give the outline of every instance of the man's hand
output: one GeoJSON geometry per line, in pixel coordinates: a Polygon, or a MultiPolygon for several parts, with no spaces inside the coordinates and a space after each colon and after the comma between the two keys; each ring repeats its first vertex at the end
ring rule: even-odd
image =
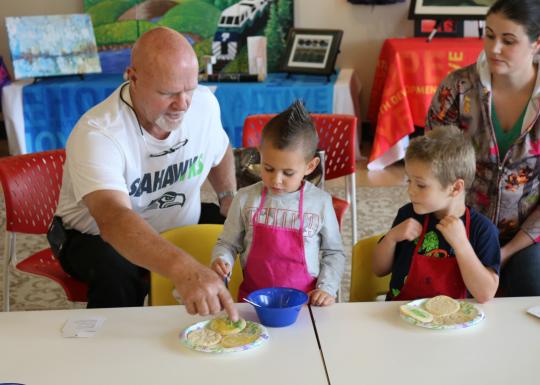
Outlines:
{"type": "Polygon", "coordinates": [[[397,225],[389,231],[385,237],[389,237],[393,241],[396,243],[406,240],[413,241],[418,238],[421,234],[422,230],[422,226],[415,218],[409,218],[397,225]]]}
{"type": "Polygon", "coordinates": [[[440,220],[436,227],[441,233],[446,240],[454,250],[458,249],[460,245],[468,242],[465,225],[461,219],[455,216],[449,215],[440,220]]]}
{"type": "Polygon", "coordinates": [[[221,278],[213,271],[195,261],[183,266],[181,274],[173,281],[178,292],[189,314],[197,314],[204,316],[217,313],[224,309],[232,321],[238,321],[239,315],[229,292],[225,286],[221,278]]]}

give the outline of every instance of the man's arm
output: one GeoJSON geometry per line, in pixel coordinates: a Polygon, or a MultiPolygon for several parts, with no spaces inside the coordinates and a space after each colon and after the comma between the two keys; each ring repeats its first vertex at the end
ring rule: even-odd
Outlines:
{"type": "MultiPolygon", "coordinates": [[[[228,191],[236,192],[236,183],[235,168],[234,155],[231,146],[229,145],[220,163],[211,169],[208,176],[209,181],[216,193],[220,193],[228,191]]],[[[220,207],[220,211],[223,216],[227,216],[228,211],[233,197],[232,195],[228,195],[219,200],[220,207]]]]}
{"type": "Polygon", "coordinates": [[[214,314],[225,308],[231,319],[238,320],[238,314],[228,291],[216,273],[196,261],[188,254],[164,239],[136,213],[131,208],[129,197],[123,192],[112,190],[99,190],[86,195],[83,200],[97,224],[102,238],[112,246],[120,254],[135,264],[171,279],[182,298],[189,313],[203,315],[214,314]]]}

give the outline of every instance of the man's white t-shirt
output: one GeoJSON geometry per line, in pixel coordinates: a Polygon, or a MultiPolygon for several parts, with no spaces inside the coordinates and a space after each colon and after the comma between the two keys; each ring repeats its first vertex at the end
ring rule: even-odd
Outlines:
{"type": "Polygon", "coordinates": [[[129,83],[124,83],[105,100],[83,115],[76,125],[66,144],[67,154],[59,203],[56,214],[62,217],[65,227],[89,234],[99,235],[99,228],[81,199],[89,193],[100,190],[117,190],[128,194],[134,211],[140,214],[156,231],[160,232],[174,227],[197,223],[200,215],[200,189],[211,168],[219,164],[225,153],[229,140],[221,124],[219,104],[209,88],[199,86],[194,92],[191,105],[185,114],[180,128],[171,132],[165,140],[157,140],[140,127],[133,110],[129,92],[129,83]]]}

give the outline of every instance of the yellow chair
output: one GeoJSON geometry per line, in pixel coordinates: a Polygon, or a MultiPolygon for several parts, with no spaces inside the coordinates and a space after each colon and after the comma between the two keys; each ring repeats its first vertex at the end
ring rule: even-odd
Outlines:
{"type": "Polygon", "coordinates": [[[351,273],[350,298],[350,302],[357,302],[374,301],[378,295],[386,294],[389,288],[389,284],[391,273],[383,277],[377,277],[372,271],[372,255],[375,247],[382,234],[369,237],[360,240],[353,246],[351,273]]]}
{"type": "MultiPolygon", "coordinates": [[[[168,240],[191,255],[201,263],[206,266],[210,266],[211,254],[212,250],[217,240],[223,229],[223,225],[205,224],[200,225],[193,225],[175,228],[162,233],[162,237],[168,240]]],[[[174,287],[173,283],[167,278],[152,272],[150,278],[150,304],[154,306],[169,305],[177,305],[178,303],[172,294],[174,287]]],[[[239,261],[234,266],[231,279],[229,283],[229,289],[234,300],[236,301],[238,293],[238,289],[242,280],[242,271],[239,261]]]]}

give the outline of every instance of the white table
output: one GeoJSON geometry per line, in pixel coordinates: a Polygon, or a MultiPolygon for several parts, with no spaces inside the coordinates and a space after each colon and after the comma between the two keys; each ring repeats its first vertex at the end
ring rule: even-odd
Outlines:
{"type": "Polygon", "coordinates": [[[494,299],[487,304],[477,305],[485,310],[486,319],[476,326],[466,329],[440,331],[421,328],[407,323],[399,317],[398,302],[345,303],[326,308],[312,308],[317,329],[331,385],[370,384],[401,384],[421,384],[454,385],[458,384],[515,385],[540,385],[540,320],[526,313],[527,308],[540,304],[540,297],[494,299]]]}
{"type": "MultiPolygon", "coordinates": [[[[183,306],[20,312],[0,313],[0,381],[45,385],[75,384],[79,385],[90,384],[144,384],[255,384],[259,385],[294,384],[328,384],[307,306],[303,308],[296,324],[285,328],[268,328],[270,338],[265,344],[249,351],[225,354],[212,354],[193,351],[183,346],[179,340],[179,334],[186,327],[203,319],[186,313],[183,306]],[[69,316],[106,316],[104,326],[92,338],[63,338],[60,330],[69,316]]],[[[241,314],[246,319],[257,320],[256,314],[249,304],[238,304],[241,314]]]]}

